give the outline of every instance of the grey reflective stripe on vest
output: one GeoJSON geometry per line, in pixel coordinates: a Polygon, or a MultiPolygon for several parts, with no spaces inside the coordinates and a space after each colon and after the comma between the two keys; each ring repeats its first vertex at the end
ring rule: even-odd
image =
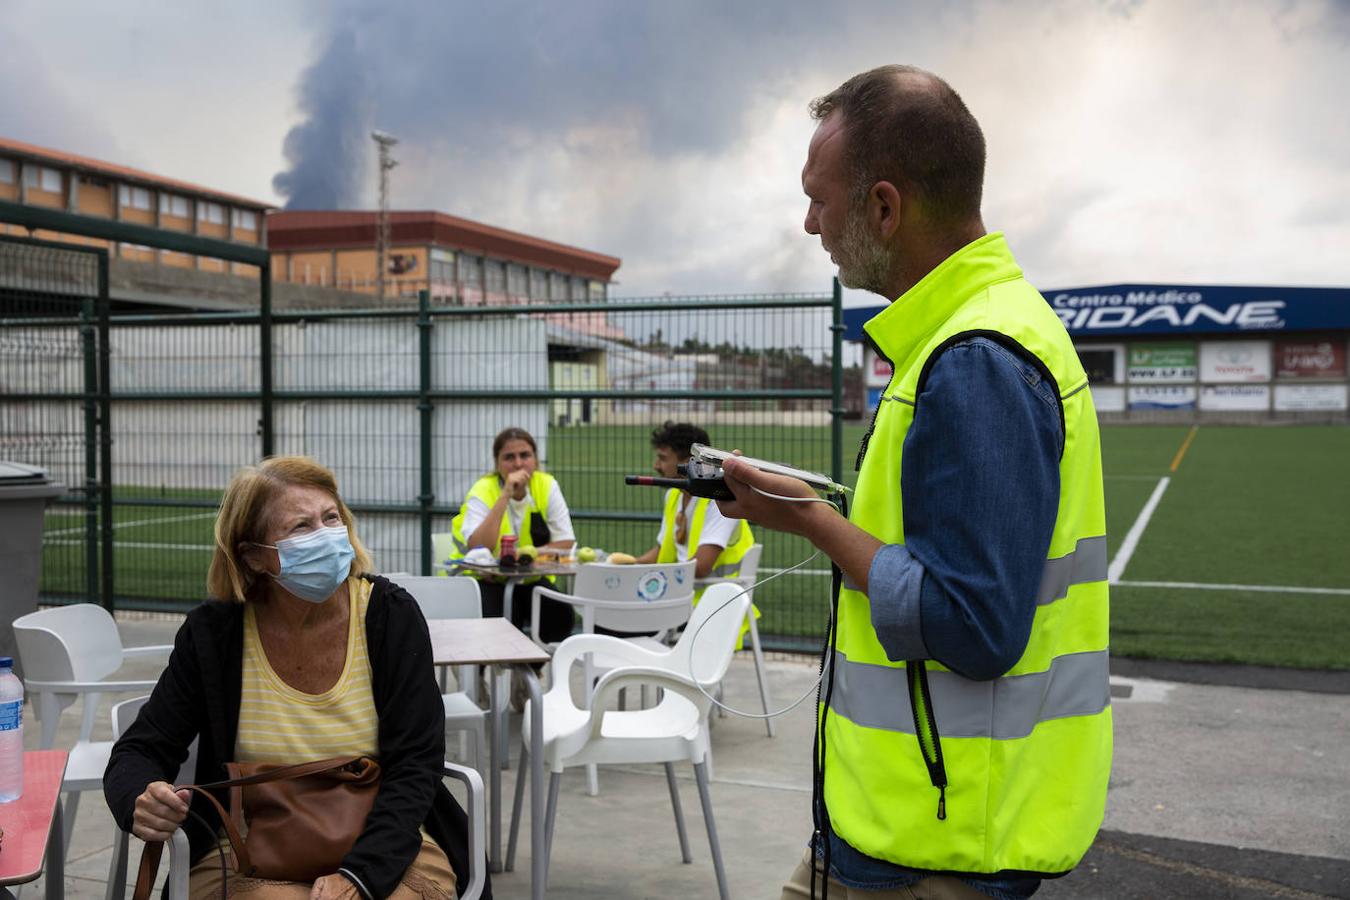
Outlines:
{"type": "Polygon", "coordinates": [[[1037,605],[1045,605],[1066,597],[1070,587],[1074,585],[1107,580],[1108,574],[1107,544],[1105,536],[1080,539],[1072,552],[1064,556],[1048,560],[1045,564],[1036,600],[1037,605]]]}
{"type": "Polygon", "coordinates": [[[466,555],[469,549],[466,540],[462,540],[452,532],[452,541],[458,552],[462,555],[466,555]]]}
{"type": "Polygon", "coordinates": [[[710,570],[709,577],[726,578],[733,578],[739,573],[740,561],[719,566],[715,566],[710,570]]]}
{"type": "MultiPolygon", "coordinates": [[[[1027,737],[1039,722],[1066,717],[1095,715],[1110,706],[1108,655],[1105,650],[1064,655],[1055,659],[1047,671],[999,678],[991,681],[973,681],[947,671],[929,671],[927,675],[938,732],[943,737],[979,737],[1006,740],[1027,737]]],[[[830,711],[844,716],[857,725],[914,735],[915,731],[905,668],[852,662],[836,651],[836,671],[830,711]]]]}

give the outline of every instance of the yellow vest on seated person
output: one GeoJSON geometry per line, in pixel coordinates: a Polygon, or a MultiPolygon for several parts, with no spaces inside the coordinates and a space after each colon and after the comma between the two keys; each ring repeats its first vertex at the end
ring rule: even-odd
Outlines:
{"type": "MultiPolygon", "coordinates": [[[[737,520],[738,524],[727,544],[718,556],[708,577],[733,579],[739,576],[741,561],[754,544],[754,537],[748,521],[737,520]]],[[[664,533],[657,557],[657,563],[679,562],[676,540],[676,520],[682,500],[682,491],[675,487],[667,491],[663,515],[664,533]]],[[[691,513],[688,517],[688,558],[693,560],[698,550],[710,499],[694,497],[691,502],[691,513]]],[[[749,630],[748,619],[742,626],[736,649],[742,649],[744,637],[749,630]]],[[[697,588],[692,602],[697,605],[705,589],[697,588]]],[[[763,614],[752,604],[752,613],[758,619],[763,614]]]]}

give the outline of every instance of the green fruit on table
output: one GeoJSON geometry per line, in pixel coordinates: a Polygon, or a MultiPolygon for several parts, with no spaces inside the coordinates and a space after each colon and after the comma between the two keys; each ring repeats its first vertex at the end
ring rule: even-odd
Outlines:
{"type": "Polygon", "coordinates": [[[589,547],[582,547],[577,553],[577,560],[583,563],[595,561],[597,556],[596,549],[589,547]]]}

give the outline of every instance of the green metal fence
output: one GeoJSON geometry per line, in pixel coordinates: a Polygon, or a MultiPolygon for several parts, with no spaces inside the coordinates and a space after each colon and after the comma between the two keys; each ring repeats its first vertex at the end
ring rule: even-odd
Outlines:
{"type": "MultiPolygon", "coordinates": [[[[380,570],[432,572],[432,533],[447,531],[471,482],[491,469],[491,438],[506,425],[525,427],[537,438],[543,465],[559,479],[581,544],[638,554],[655,544],[662,493],[623,485],[623,475],[651,470],[650,431],[667,419],[697,422],[709,431],[715,444],[841,476],[843,453],[840,294],[615,299],[606,303],[432,308],[424,295],[416,308],[318,312],[272,310],[264,291],[260,310],[246,313],[108,313],[105,287],[52,303],[17,289],[0,320],[0,341],[28,340],[38,329],[65,349],[36,365],[5,365],[0,406],[0,455],[47,465],[62,475],[74,465],[20,446],[56,434],[60,410],[83,409],[82,428],[67,434],[65,452],[83,462],[81,489],[47,516],[42,591],[49,601],[94,599],[114,608],[182,610],[204,599],[215,509],[222,489],[236,469],[269,454],[307,454],[331,467],[380,570]],[[29,425],[13,428],[15,410],[27,410],[29,425]],[[102,562],[97,585],[91,572],[95,546],[102,562]]],[[[781,650],[813,647],[826,624],[828,562],[819,557],[809,567],[766,585],[757,593],[766,643],[781,650]]],[[[766,573],[798,563],[812,553],[805,541],[761,532],[766,573]]]]}

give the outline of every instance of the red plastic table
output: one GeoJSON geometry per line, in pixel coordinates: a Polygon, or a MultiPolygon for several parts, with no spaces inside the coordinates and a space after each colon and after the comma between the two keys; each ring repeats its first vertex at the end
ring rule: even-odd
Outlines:
{"type": "Polygon", "coordinates": [[[61,808],[59,801],[68,755],[65,750],[41,750],[24,752],[24,791],[18,800],[0,804],[0,826],[3,830],[3,842],[0,846],[0,897],[9,898],[13,896],[5,886],[22,884],[34,881],[43,874],[44,854],[47,859],[46,897],[50,900],[58,900],[64,896],[64,883],[61,808]]]}

